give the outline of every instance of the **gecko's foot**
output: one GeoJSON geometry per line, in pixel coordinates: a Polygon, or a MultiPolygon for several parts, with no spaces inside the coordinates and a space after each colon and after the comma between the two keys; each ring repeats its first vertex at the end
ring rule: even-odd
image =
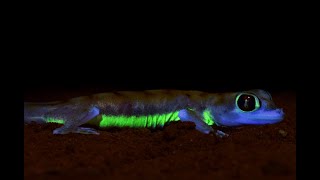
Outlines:
{"type": "Polygon", "coordinates": [[[56,129],[53,131],[53,134],[65,134],[72,133],[87,134],[92,134],[99,135],[100,133],[96,131],[96,130],[92,128],[78,127],[77,128],[72,130],[64,128],[65,127],[61,127],[56,129]]]}
{"type": "Polygon", "coordinates": [[[214,132],[217,137],[222,138],[230,136],[228,134],[223,132],[224,131],[217,130],[214,132]]]}
{"type": "Polygon", "coordinates": [[[58,128],[54,130],[53,129],[53,134],[67,134],[71,132],[70,130],[63,128],[65,127],[62,127],[58,128]]]}
{"type": "Polygon", "coordinates": [[[78,127],[76,130],[72,131],[73,133],[88,134],[92,134],[99,135],[100,133],[96,131],[96,130],[92,128],[78,127]]]}
{"type": "Polygon", "coordinates": [[[207,125],[204,126],[196,125],[195,129],[196,127],[196,131],[197,130],[205,134],[208,134],[213,131],[213,128],[207,125]]]}

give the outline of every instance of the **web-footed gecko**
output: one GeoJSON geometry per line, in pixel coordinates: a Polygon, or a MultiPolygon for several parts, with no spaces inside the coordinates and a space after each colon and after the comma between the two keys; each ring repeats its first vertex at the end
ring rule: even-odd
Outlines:
{"type": "Polygon", "coordinates": [[[212,129],[212,125],[225,126],[258,125],[279,123],[284,117],[284,113],[282,109],[276,107],[270,94],[266,91],[257,89],[247,91],[220,93],[210,93],[198,91],[168,90],[125,91],[103,93],[79,97],[65,101],[42,103],[36,103],[24,102],[24,122],[29,123],[33,121],[40,123],[59,123],[64,125],[54,130],[52,134],[82,133],[83,134],[100,134],[95,128],[83,127],[87,124],[96,126],[100,129],[111,127],[153,128],[157,127],[161,127],[173,121],[189,121],[195,123],[195,129],[206,134],[213,133],[220,137],[227,136],[227,134],[221,131],[212,129]]]}

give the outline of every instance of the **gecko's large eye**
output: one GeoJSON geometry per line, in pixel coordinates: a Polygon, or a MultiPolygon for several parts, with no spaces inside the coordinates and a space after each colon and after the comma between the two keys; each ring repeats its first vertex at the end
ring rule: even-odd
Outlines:
{"type": "Polygon", "coordinates": [[[236,99],[236,104],[239,109],[246,112],[251,111],[253,111],[259,108],[260,107],[260,103],[258,98],[255,96],[251,94],[239,94],[236,99]]]}

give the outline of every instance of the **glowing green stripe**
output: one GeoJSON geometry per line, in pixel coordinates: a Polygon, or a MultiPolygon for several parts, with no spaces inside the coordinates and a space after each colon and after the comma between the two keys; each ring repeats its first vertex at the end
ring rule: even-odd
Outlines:
{"type": "Polygon", "coordinates": [[[180,119],[178,116],[179,111],[171,113],[163,114],[148,115],[142,116],[123,116],[125,115],[118,116],[102,115],[102,119],[100,122],[99,126],[103,128],[108,127],[135,127],[139,128],[139,127],[143,128],[144,127],[153,128],[158,127],[162,127],[168,122],[175,121],[179,121],[180,119]]]}
{"type": "MultiPolygon", "coordinates": [[[[118,116],[102,115],[101,118],[102,118],[99,124],[99,127],[105,128],[106,127],[135,127],[139,128],[139,127],[143,128],[144,127],[153,128],[158,127],[162,127],[167,123],[173,121],[179,121],[180,119],[178,116],[179,111],[176,111],[176,112],[164,114],[147,115],[143,116],[123,116],[125,115],[118,116]]],[[[214,119],[211,115],[210,111],[206,109],[203,113],[204,122],[209,125],[213,125],[214,123],[214,119]]],[[[46,122],[49,123],[54,123],[63,124],[66,122],[62,119],[50,118],[46,118],[46,122]]]]}
{"type": "Polygon", "coordinates": [[[48,123],[53,123],[64,124],[64,120],[60,119],[51,118],[47,118],[44,120],[48,123]]]}
{"type": "MultiPolygon", "coordinates": [[[[210,112],[211,111],[207,109],[203,111],[203,119],[205,123],[209,125],[213,125],[214,123],[214,119],[210,112]]],[[[189,110],[194,111],[193,109],[189,108],[188,107],[189,110]]]]}
{"type": "MultiPolygon", "coordinates": [[[[180,119],[178,116],[179,111],[176,111],[176,112],[164,114],[147,115],[143,116],[126,116],[122,115],[118,116],[102,115],[102,118],[100,122],[99,127],[103,128],[108,127],[133,127],[140,128],[147,127],[149,128],[162,127],[168,122],[175,121],[179,121],[180,119]]],[[[204,122],[209,125],[213,125],[214,123],[214,119],[211,115],[210,111],[208,110],[203,111],[204,122]]]]}
{"type": "Polygon", "coordinates": [[[209,110],[205,110],[203,113],[204,122],[209,125],[213,125],[214,123],[214,119],[211,114],[209,110]]]}

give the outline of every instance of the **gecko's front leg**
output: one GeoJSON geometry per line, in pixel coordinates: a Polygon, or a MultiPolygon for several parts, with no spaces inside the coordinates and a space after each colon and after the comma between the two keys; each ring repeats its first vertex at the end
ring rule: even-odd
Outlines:
{"type": "Polygon", "coordinates": [[[82,113],[78,114],[80,115],[76,117],[73,117],[76,119],[67,119],[63,127],[58,128],[53,131],[53,134],[64,134],[73,133],[90,134],[94,134],[99,135],[99,134],[96,130],[92,128],[80,127],[79,126],[86,123],[92,119],[99,115],[100,112],[98,108],[94,107],[93,107],[88,110],[86,110],[82,113]]]}
{"type": "Polygon", "coordinates": [[[217,136],[220,137],[226,137],[229,135],[221,131],[217,130],[215,130],[210,126],[203,121],[203,119],[202,115],[201,115],[195,111],[188,109],[182,109],[184,110],[180,110],[178,115],[181,121],[186,122],[194,122],[196,126],[195,129],[203,133],[208,134],[212,132],[213,133],[217,136]]]}

